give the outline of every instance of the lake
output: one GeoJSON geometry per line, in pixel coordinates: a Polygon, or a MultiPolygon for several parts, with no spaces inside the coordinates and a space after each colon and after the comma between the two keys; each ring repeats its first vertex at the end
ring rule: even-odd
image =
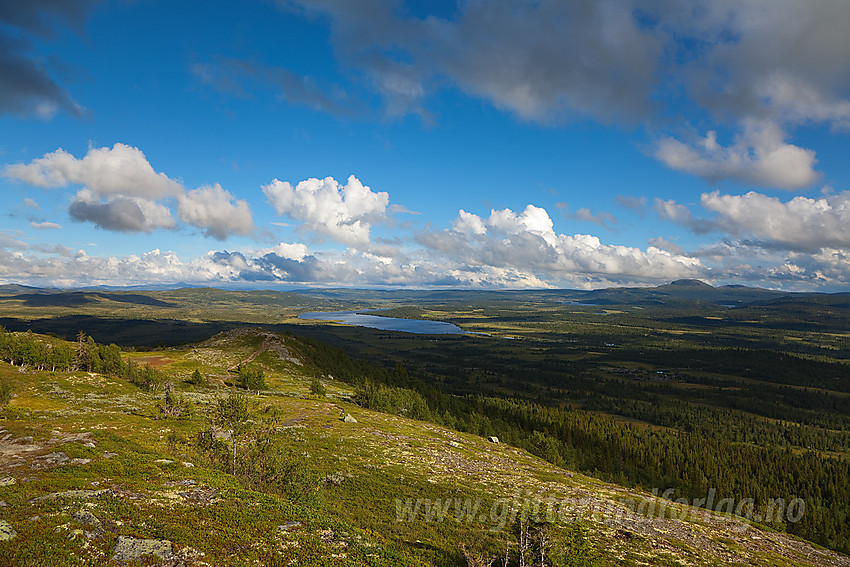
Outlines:
{"type": "Polygon", "coordinates": [[[377,316],[355,311],[342,311],[338,312],[309,312],[298,315],[299,319],[330,321],[351,325],[389,331],[397,331],[420,334],[468,334],[463,329],[451,323],[439,321],[420,320],[377,316]]]}

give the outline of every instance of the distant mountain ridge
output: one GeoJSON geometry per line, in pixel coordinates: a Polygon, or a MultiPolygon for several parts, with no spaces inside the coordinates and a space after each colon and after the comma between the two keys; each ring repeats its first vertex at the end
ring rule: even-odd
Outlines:
{"type": "Polygon", "coordinates": [[[792,296],[809,296],[815,294],[786,292],[739,285],[730,285],[715,287],[701,280],[689,279],[682,279],[654,287],[646,288],[609,288],[588,292],[587,298],[593,298],[600,303],[637,303],[662,304],[671,302],[700,302],[734,306],[777,299],[792,296]]]}
{"type": "Polygon", "coordinates": [[[72,306],[98,299],[109,299],[122,302],[147,303],[164,307],[168,304],[146,296],[144,292],[186,292],[204,290],[214,290],[221,293],[298,295],[303,297],[329,301],[361,302],[367,304],[378,302],[408,302],[431,303],[532,300],[544,302],[572,302],[601,305],[619,305],[672,306],[688,304],[717,305],[730,308],[748,305],[799,302],[810,305],[829,305],[840,307],[850,304],[850,293],[790,292],[733,284],[716,287],[697,279],[681,279],[652,287],[616,287],[591,290],[547,289],[516,290],[466,289],[415,289],[305,288],[273,290],[248,290],[240,288],[201,286],[186,284],[172,284],[122,287],[100,286],[63,289],[33,287],[16,284],[0,285],[0,300],[19,299],[34,305],[54,304],[72,306]]]}

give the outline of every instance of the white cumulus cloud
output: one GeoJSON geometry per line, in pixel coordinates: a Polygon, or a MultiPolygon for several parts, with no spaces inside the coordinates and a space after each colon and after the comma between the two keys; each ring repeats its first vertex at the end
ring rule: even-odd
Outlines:
{"type": "MultiPolygon", "coordinates": [[[[672,200],[655,199],[655,209],[661,219],[671,221],[686,227],[696,234],[715,232],[741,240],[733,245],[735,249],[753,249],[783,251],[810,254],[818,254],[827,249],[850,250],[850,191],[835,193],[826,193],[820,198],[798,196],[785,200],[752,191],[742,195],[721,194],[719,190],[701,194],[700,207],[711,214],[708,218],[695,216],[689,208],[672,200]]],[[[717,255],[720,248],[713,246],[693,255],[705,257],[717,255]]],[[[735,250],[727,250],[720,255],[734,254],[735,250]]],[[[727,241],[721,249],[734,244],[727,241]]]]}
{"type": "Polygon", "coordinates": [[[288,243],[282,242],[267,251],[275,254],[283,258],[299,261],[304,259],[308,254],[308,247],[302,243],[288,243]]]}
{"type": "Polygon", "coordinates": [[[717,142],[716,132],[710,130],[706,136],[689,144],[671,137],[665,138],[658,143],[653,155],[672,169],[700,176],[711,181],[732,180],[784,189],[794,189],[810,186],[818,180],[819,175],[814,168],[816,161],[815,152],[785,142],[785,135],[780,128],[772,124],[758,124],[751,122],[746,126],[742,135],[738,136],[732,145],[723,146],[717,142]]]}
{"type": "Polygon", "coordinates": [[[370,240],[370,230],[373,224],[386,219],[389,197],[386,192],[374,192],[352,175],[343,186],[331,177],[322,179],[311,178],[300,182],[294,187],[288,182],[283,182],[276,179],[261,188],[278,214],[303,222],[303,229],[313,233],[326,236],[342,243],[361,248],[368,247],[370,240]]]}
{"type": "Polygon", "coordinates": [[[9,178],[20,180],[30,185],[45,188],[57,188],[75,184],[82,185],[98,196],[118,195],[151,199],[157,199],[180,194],[183,189],[181,184],[154,170],[140,149],[117,142],[112,148],[91,148],[81,160],[61,148],[27,164],[17,164],[7,165],[4,169],[4,175],[9,178]]]}
{"type": "Polygon", "coordinates": [[[244,200],[234,200],[234,196],[219,185],[219,184],[197,188],[179,196],[177,213],[182,221],[203,229],[205,234],[219,240],[224,240],[232,234],[248,235],[254,230],[253,218],[248,203],[244,200]]]}
{"type": "Polygon", "coordinates": [[[850,249],[850,192],[828,195],[818,199],[801,196],[785,201],[755,192],[739,195],[724,195],[716,191],[701,195],[701,207],[718,214],[716,222],[736,237],[750,235],[782,246],[790,250],[817,251],[826,248],[850,249]]]}
{"type": "Polygon", "coordinates": [[[459,211],[457,219],[453,221],[452,226],[453,230],[459,233],[474,235],[481,235],[486,234],[487,229],[482,219],[477,215],[469,213],[462,209],[459,211]]]}
{"type": "Polygon", "coordinates": [[[182,221],[202,229],[204,235],[221,241],[232,235],[249,235],[254,229],[252,214],[247,201],[237,199],[218,184],[198,188],[187,192],[182,183],[172,179],[162,172],[156,172],[140,149],[117,142],[113,147],[90,148],[83,158],[78,158],[60,148],[28,163],[11,164],[3,168],[4,176],[38,187],[49,188],[64,188],[70,185],[83,185],[69,204],[68,215],[76,221],[89,222],[106,230],[124,232],[150,232],[157,229],[178,229],[171,207],[177,203],[177,214],[182,221]]]}

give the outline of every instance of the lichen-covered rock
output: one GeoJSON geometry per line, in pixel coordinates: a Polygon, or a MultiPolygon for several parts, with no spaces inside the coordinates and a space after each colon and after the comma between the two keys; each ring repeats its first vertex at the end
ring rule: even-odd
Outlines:
{"type": "Polygon", "coordinates": [[[186,479],[178,481],[167,481],[163,483],[164,488],[165,487],[188,486],[198,485],[196,480],[190,479],[186,479]]]}
{"type": "Polygon", "coordinates": [[[8,522],[4,520],[0,520],[0,541],[7,541],[12,539],[16,537],[17,533],[8,522]]]}
{"type": "Polygon", "coordinates": [[[115,493],[110,489],[103,489],[99,490],[70,490],[61,492],[51,493],[36,497],[30,500],[31,503],[62,498],[67,498],[80,499],[97,497],[109,493],[115,493]]]}
{"type": "Polygon", "coordinates": [[[56,466],[60,466],[68,463],[72,460],[63,452],[52,452],[35,458],[32,467],[35,468],[48,468],[56,466]]]}
{"type": "Polygon", "coordinates": [[[207,505],[217,501],[215,497],[219,491],[214,488],[196,488],[192,490],[178,493],[182,498],[191,503],[199,505],[207,505]]]}
{"type": "Polygon", "coordinates": [[[120,535],[113,549],[113,555],[110,561],[118,563],[128,563],[135,560],[139,560],[146,555],[152,555],[164,559],[172,558],[173,552],[172,542],[168,540],[144,539],[139,539],[120,535]]]}
{"type": "Polygon", "coordinates": [[[91,531],[84,532],[85,536],[90,539],[98,539],[104,536],[106,532],[105,531],[100,520],[90,511],[84,508],[76,512],[72,516],[76,521],[83,525],[89,526],[93,528],[91,531]]]}
{"type": "Polygon", "coordinates": [[[100,520],[90,511],[86,509],[82,509],[72,515],[72,517],[80,523],[84,525],[97,526],[101,524],[100,520]]]}
{"type": "Polygon", "coordinates": [[[287,532],[299,527],[302,526],[302,522],[298,521],[289,521],[284,524],[276,527],[277,532],[287,532]]]}
{"type": "Polygon", "coordinates": [[[357,421],[354,417],[347,413],[343,416],[342,421],[348,423],[357,423],[357,421]]]}

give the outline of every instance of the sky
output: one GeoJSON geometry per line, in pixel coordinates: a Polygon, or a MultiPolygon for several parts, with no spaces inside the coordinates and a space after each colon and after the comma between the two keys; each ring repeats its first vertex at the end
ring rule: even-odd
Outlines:
{"type": "Polygon", "coordinates": [[[312,286],[523,289],[654,285],[687,278],[798,291],[850,291],[850,4],[847,0],[553,0],[474,0],[417,2],[398,0],[179,0],[0,0],[0,283],[63,287],[184,284],[269,289],[312,286]]]}

